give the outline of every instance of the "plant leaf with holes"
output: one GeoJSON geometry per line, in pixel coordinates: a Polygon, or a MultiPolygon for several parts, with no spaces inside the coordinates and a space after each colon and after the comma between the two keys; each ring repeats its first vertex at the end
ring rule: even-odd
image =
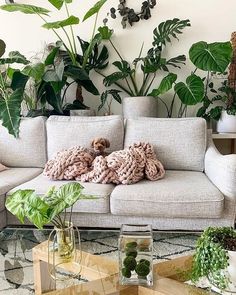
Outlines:
{"type": "Polygon", "coordinates": [[[188,19],[184,20],[181,20],[177,18],[175,18],[171,20],[168,20],[159,24],[158,28],[154,29],[153,34],[154,34],[154,38],[153,45],[155,46],[164,45],[164,46],[169,42],[171,42],[171,38],[174,38],[178,40],[178,35],[181,34],[184,29],[191,26],[190,22],[188,19]]]}
{"type": "Polygon", "coordinates": [[[182,82],[177,83],[175,86],[175,90],[182,103],[186,105],[194,105],[202,101],[204,97],[204,84],[202,80],[199,76],[197,76],[193,74],[186,79],[186,84],[182,82]]]}

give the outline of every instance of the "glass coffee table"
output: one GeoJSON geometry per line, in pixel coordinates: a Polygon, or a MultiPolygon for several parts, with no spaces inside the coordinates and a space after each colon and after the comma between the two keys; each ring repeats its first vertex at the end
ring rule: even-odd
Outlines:
{"type": "MultiPolygon", "coordinates": [[[[152,289],[144,290],[144,287],[120,287],[118,283],[117,269],[118,253],[117,247],[118,243],[119,230],[80,230],[82,245],[82,249],[84,252],[84,266],[87,272],[79,275],[78,279],[74,279],[71,286],[66,283],[57,284],[60,289],[51,294],[149,294],[162,294],[162,293],[153,293],[156,290],[152,289]],[[99,266],[99,270],[93,269],[99,266]]],[[[18,229],[8,228],[0,231],[0,295],[20,295],[35,294],[34,287],[33,262],[32,256],[33,248],[39,250],[47,239],[51,230],[47,230],[41,231],[29,228],[18,229]]],[[[166,288],[171,286],[175,289],[177,285],[180,286],[187,286],[181,283],[188,271],[188,267],[191,262],[191,257],[185,257],[193,253],[196,241],[199,235],[195,233],[184,233],[154,232],[154,262],[160,262],[154,266],[154,270],[158,277],[162,277],[161,281],[156,278],[155,283],[153,288],[156,288],[157,281],[159,287],[166,288]]],[[[205,294],[203,290],[189,287],[185,293],[165,293],[164,294],[205,294]],[[196,293],[186,293],[190,291],[196,293]]],[[[40,269],[40,273],[45,275],[46,279],[42,281],[46,284],[48,273],[47,268],[45,267],[40,269]]],[[[35,262],[40,261],[47,263],[46,257],[43,259],[34,255],[35,262]]],[[[37,291],[37,285],[41,284],[37,274],[35,276],[36,293],[37,291]]],[[[48,291],[54,289],[55,286],[50,282],[51,285],[48,291]]]]}

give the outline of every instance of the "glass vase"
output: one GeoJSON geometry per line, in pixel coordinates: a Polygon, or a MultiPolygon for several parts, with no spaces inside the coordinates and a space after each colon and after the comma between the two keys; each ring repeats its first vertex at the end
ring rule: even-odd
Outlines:
{"type": "Polygon", "coordinates": [[[119,242],[119,280],[121,285],[138,285],[153,286],[153,242],[152,229],[150,225],[122,225],[120,233],[119,242]]]}
{"type": "Polygon", "coordinates": [[[65,228],[54,228],[49,237],[48,242],[48,260],[49,272],[51,276],[54,280],[61,280],[61,281],[72,278],[77,277],[80,271],[81,249],[80,235],[78,230],[75,226],[74,228],[72,223],[66,222],[65,228]],[[77,269],[77,271],[73,273],[69,273],[61,270],[72,269],[77,269]],[[68,266],[66,265],[71,264],[68,266]]]}

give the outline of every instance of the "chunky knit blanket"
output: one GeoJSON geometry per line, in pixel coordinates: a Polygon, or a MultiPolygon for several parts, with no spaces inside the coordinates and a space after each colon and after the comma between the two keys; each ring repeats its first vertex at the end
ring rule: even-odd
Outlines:
{"type": "Polygon", "coordinates": [[[164,177],[165,171],[163,166],[157,158],[152,145],[148,143],[136,143],[123,150],[116,151],[105,157],[101,156],[96,156],[91,150],[78,146],[57,153],[55,157],[47,162],[44,170],[44,174],[53,180],[60,180],[64,179],[69,180],[79,180],[83,182],[105,183],[124,184],[133,184],[145,178],[154,181],[164,177]]]}

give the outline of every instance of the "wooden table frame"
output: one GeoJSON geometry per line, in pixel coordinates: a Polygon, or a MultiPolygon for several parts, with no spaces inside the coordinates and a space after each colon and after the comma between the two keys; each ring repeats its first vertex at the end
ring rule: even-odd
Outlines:
{"type": "MultiPolygon", "coordinates": [[[[56,285],[54,280],[50,276],[48,270],[48,262],[47,241],[33,248],[33,265],[34,271],[35,293],[37,295],[45,294],[52,295],[73,295],[77,294],[86,295],[90,294],[107,295],[190,295],[202,295],[211,294],[213,293],[182,283],[186,280],[186,276],[190,271],[192,263],[192,256],[186,256],[164,262],[154,264],[154,283],[153,287],[135,286],[119,286],[118,263],[114,260],[103,256],[93,255],[82,251],[81,269],[80,274],[88,279],[88,282],[69,287],[61,290],[56,290],[56,285]]],[[[67,265],[67,270],[77,272],[73,265],[67,265]]]]}

